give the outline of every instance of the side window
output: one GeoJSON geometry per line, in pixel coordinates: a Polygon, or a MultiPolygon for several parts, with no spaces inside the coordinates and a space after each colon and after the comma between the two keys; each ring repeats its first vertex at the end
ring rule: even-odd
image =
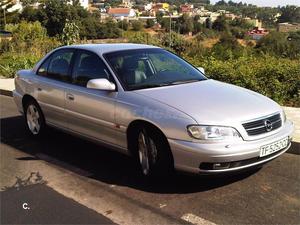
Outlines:
{"type": "Polygon", "coordinates": [[[74,54],[73,50],[66,49],[68,50],[60,50],[56,52],[52,55],[51,60],[49,64],[47,73],[47,77],[54,79],[60,80],[66,82],[71,81],[70,68],[71,61],[74,54]]]}
{"type": "Polygon", "coordinates": [[[81,86],[86,86],[88,81],[92,79],[103,78],[110,79],[109,74],[107,68],[101,59],[95,54],[91,52],[83,51],[79,51],[75,61],[73,72],[73,83],[74,83],[81,86]]]}
{"type": "Polygon", "coordinates": [[[42,64],[39,68],[37,72],[38,75],[43,76],[47,76],[47,71],[51,58],[51,56],[49,56],[42,64]]]}

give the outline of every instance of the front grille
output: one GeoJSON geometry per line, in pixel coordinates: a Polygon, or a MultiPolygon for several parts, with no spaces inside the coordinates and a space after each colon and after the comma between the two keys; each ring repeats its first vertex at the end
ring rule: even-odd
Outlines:
{"type": "Polygon", "coordinates": [[[250,122],[242,124],[245,129],[246,130],[248,135],[251,136],[257,135],[265,133],[272,131],[281,127],[282,123],[281,118],[279,113],[265,118],[250,122]],[[271,127],[268,127],[265,125],[266,121],[269,121],[271,125],[271,127]]]}

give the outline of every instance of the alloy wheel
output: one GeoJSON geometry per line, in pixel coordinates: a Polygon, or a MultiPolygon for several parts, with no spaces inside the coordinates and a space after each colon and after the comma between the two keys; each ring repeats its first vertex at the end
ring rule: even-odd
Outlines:
{"type": "Polygon", "coordinates": [[[32,104],[30,104],[27,108],[26,116],[27,122],[28,127],[32,134],[37,135],[39,133],[41,126],[40,115],[38,110],[36,106],[32,104]]]}
{"type": "Polygon", "coordinates": [[[139,133],[138,142],[138,147],[139,159],[143,174],[147,176],[150,172],[150,163],[155,164],[157,157],[157,149],[155,143],[152,138],[148,136],[145,130],[139,133]]]}

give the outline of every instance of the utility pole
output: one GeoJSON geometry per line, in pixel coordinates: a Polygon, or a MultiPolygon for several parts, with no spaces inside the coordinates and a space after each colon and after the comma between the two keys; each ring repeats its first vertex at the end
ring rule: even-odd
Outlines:
{"type": "Polygon", "coordinates": [[[122,28],[122,39],[124,38],[124,34],[123,31],[124,33],[123,26],[124,16],[121,16],[121,20],[122,28]]]}
{"type": "Polygon", "coordinates": [[[6,8],[6,7],[3,8],[4,14],[4,29],[5,31],[6,23],[6,10],[5,12],[6,8]]]}
{"type": "Polygon", "coordinates": [[[170,38],[169,42],[169,46],[171,49],[172,41],[171,31],[172,29],[172,21],[171,14],[169,11],[170,25],[169,29],[170,29],[169,33],[170,37],[168,38],[170,38]]]}

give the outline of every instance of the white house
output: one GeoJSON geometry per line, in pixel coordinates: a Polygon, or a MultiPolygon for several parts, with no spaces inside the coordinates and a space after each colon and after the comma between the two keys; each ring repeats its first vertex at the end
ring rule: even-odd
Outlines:
{"type": "Polygon", "coordinates": [[[89,6],[89,0],[79,0],[79,4],[84,8],[87,9],[89,6]]]}
{"type": "Polygon", "coordinates": [[[127,20],[132,19],[136,17],[136,14],[134,10],[130,8],[109,8],[107,12],[108,14],[118,20],[123,19],[127,20]]]}
{"type": "Polygon", "coordinates": [[[151,2],[145,5],[144,6],[145,11],[150,11],[152,9],[153,5],[153,3],[151,2]]]}
{"type": "MultiPolygon", "coordinates": [[[[13,7],[10,8],[6,11],[10,12],[17,11],[19,12],[22,11],[23,7],[20,1],[21,0],[14,0],[13,3],[14,3],[13,7]]],[[[5,0],[4,1],[5,3],[5,0]]]]}
{"type": "MultiPolygon", "coordinates": [[[[81,6],[86,9],[88,9],[89,5],[89,0],[79,0],[79,2],[80,6],[81,6]]],[[[66,3],[70,4],[73,4],[73,0],[70,0],[66,3]]]]}

